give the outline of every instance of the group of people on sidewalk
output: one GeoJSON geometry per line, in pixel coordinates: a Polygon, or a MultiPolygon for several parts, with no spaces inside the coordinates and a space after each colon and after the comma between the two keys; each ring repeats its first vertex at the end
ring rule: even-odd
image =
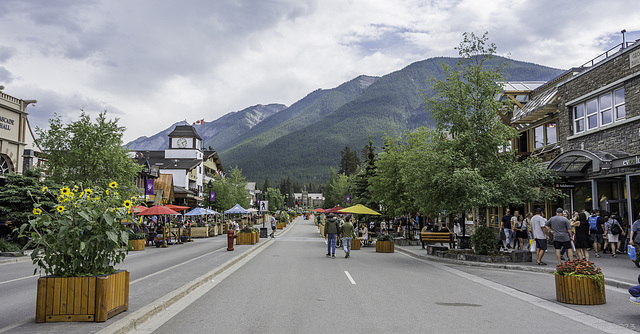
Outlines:
{"type": "MultiPolygon", "coordinates": [[[[615,212],[611,214],[604,212],[602,218],[599,211],[595,210],[590,214],[586,211],[574,212],[571,218],[566,210],[558,208],[555,216],[545,220],[543,209],[538,207],[535,214],[530,213],[524,218],[515,211],[513,217],[508,208],[500,223],[501,238],[506,242],[505,248],[511,248],[524,249],[529,246],[531,251],[536,253],[536,264],[541,265],[547,265],[542,260],[546,250],[548,241],[552,235],[557,260],[560,265],[565,259],[565,253],[569,260],[573,260],[575,254],[577,258],[589,260],[589,249],[593,250],[596,257],[600,257],[601,250],[605,254],[609,248],[612,257],[622,253],[621,249],[626,241],[626,233],[622,223],[622,219],[615,212]],[[513,246],[510,245],[513,238],[513,246]]],[[[639,214],[631,229],[629,244],[640,242],[640,237],[638,233],[640,229],[640,216],[639,214]]]]}

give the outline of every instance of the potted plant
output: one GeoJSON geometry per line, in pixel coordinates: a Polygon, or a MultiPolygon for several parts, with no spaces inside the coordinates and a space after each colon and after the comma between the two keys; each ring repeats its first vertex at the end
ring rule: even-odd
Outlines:
{"type": "Polygon", "coordinates": [[[242,227],[244,228],[240,229],[236,239],[236,244],[239,245],[248,245],[253,244],[252,236],[253,228],[249,227],[242,227]]]}
{"type": "Polygon", "coordinates": [[[556,296],[558,301],[564,303],[584,305],[597,305],[606,303],[606,299],[604,285],[604,276],[600,268],[591,262],[579,258],[578,260],[568,261],[557,266],[554,273],[556,286],[556,296]]]}
{"type": "Polygon", "coordinates": [[[47,199],[54,199],[55,204],[53,208],[44,207],[36,198],[32,212],[35,218],[20,227],[20,235],[29,237],[34,250],[31,256],[33,263],[39,267],[33,273],[39,270],[46,275],[38,280],[36,307],[36,322],[69,321],[103,321],[128,309],[129,272],[117,270],[114,266],[123,261],[127,252],[128,238],[127,228],[121,221],[132,218],[130,209],[135,201],[118,194],[116,182],[111,182],[108,189],[82,189],[77,186],[71,188],[65,187],[54,191],[44,187],[42,191],[47,199]]]}
{"type": "Polygon", "coordinates": [[[387,253],[393,253],[394,251],[394,239],[392,235],[386,234],[381,234],[377,236],[376,245],[376,252],[387,253]]]}
{"type": "Polygon", "coordinates": [[[141,251],[145,249],[145,244],[147,236],[146,233],[137,232],[139,233],[131,232],[129,232],[128,236],[129,242],[129,250],[132,251],[141,251]]]}

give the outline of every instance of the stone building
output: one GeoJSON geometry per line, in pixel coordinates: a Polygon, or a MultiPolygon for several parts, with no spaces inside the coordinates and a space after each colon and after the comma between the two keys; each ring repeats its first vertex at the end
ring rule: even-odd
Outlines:
{"type": "Polygon", "coordinates": [[[580,72],[568,78],[557,86],[558,116],[557,120],[559,153],[549,163],[548,167],[556,171],[562,179],[559,185],[564,188],[568,196],[564,208],[573,210],[588,209],[597,209],[609,211],[618,211],[624,220],[631,222],[640,211],[640,43],[629,43],[610,50],[582,68],[580,72]]]}

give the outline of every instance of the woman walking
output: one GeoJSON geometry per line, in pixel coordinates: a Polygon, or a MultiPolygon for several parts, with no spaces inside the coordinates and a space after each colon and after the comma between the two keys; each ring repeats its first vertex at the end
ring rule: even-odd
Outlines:
{"type": "Polygon", "coordinates": [[[577,214],[577,219],[571,221],[571,226],[575,228],[575,243],[577,258],[589,261],[589,254],[588,249],[590,246],[590,227],[585,212],[580,212],[582,213],[577,214]]]}

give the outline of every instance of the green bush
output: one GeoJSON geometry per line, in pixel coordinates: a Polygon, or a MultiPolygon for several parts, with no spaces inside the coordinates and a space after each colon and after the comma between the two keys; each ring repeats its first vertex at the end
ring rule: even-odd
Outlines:
{"type": "Polygon", "coordinates": [[[18,252],[21,250],[19,246],[19,245],[16,244],[8,241],[4,239],[0,239],[0,252],[18,252]]]}
{"type": "Polygon", "coordinates": [[[471,237],[470,241],[473,248],[476,254],[485,255],[495,251],[497,248],[497,236],[495,230],[489,227],[485,226],[478,226],[475,232],[471,237]]]}
{"type": "Polygon", "coordinates": [[[377,237],[377,241],[393,241],[394,239],[392,235],[386,234],[379,234],[377,237]]]}
{"type": "Polygon", "coordinates": [[[129,236],[128,239],[131,240],[141,240],[146,239],[147,235],[146,233],[139,233],[129,232],[129,236]]]}

